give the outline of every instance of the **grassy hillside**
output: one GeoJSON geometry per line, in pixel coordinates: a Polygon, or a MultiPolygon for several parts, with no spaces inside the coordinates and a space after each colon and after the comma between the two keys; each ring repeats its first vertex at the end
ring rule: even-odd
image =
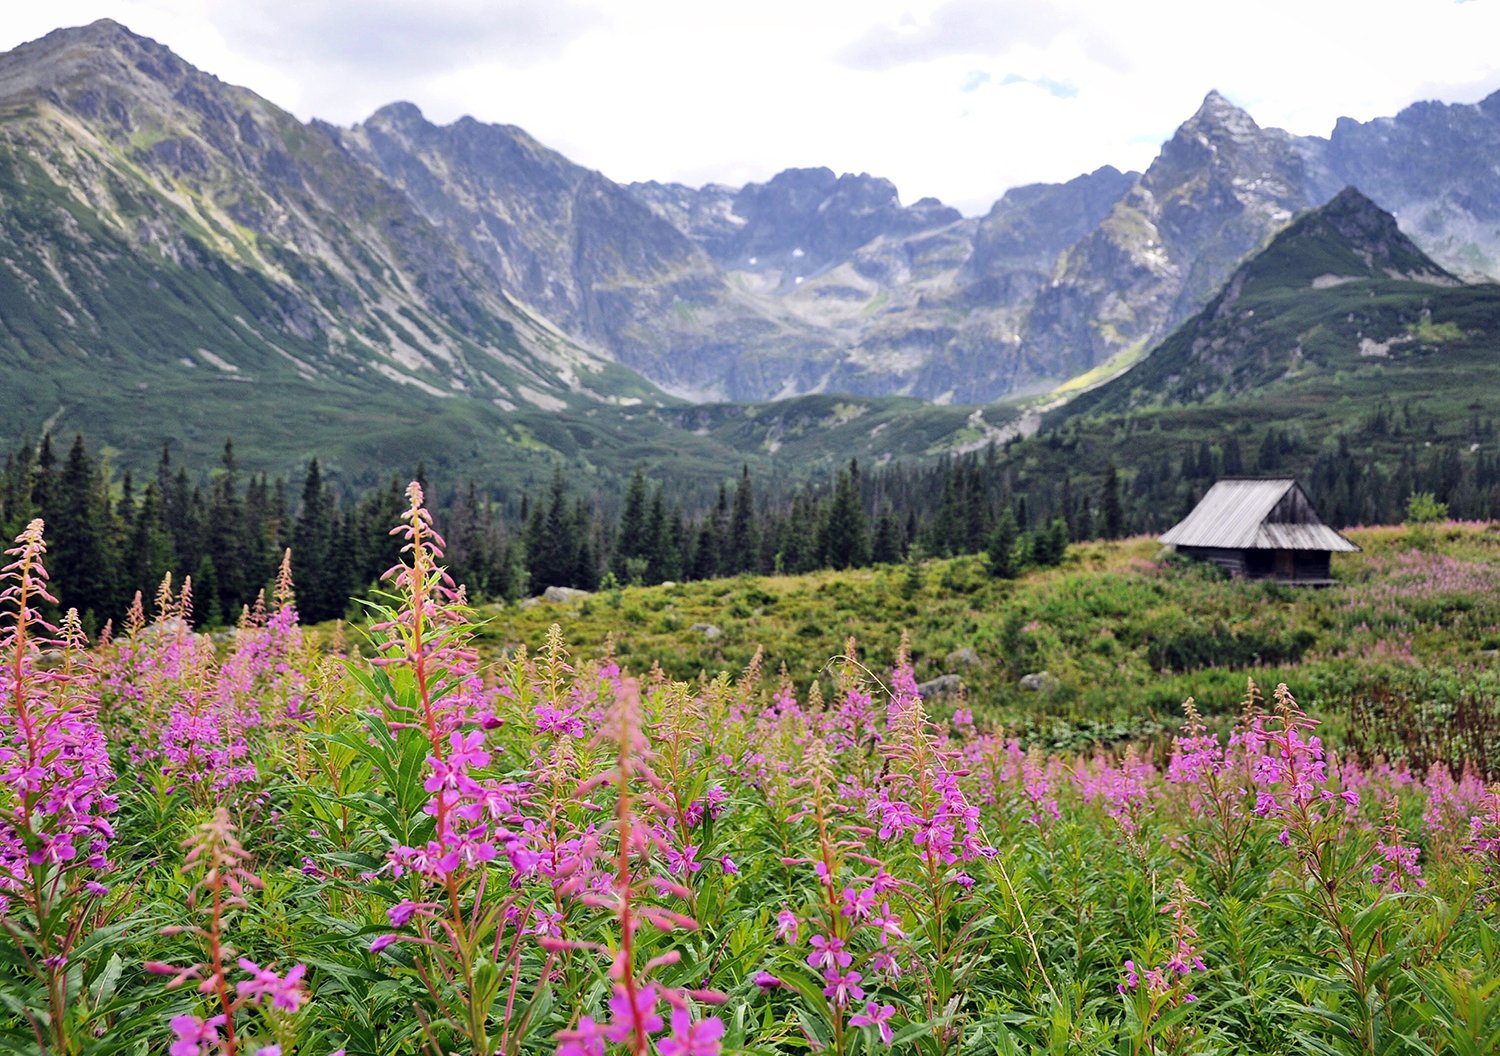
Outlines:
{"type": "MultiPolygon", "coordinates": [[[[1268,690],[1281,680],[1293,686],[1306,709],[1329,717],[1333,733],[1366,747],[1415,752],[1445,752],[1443,739],[1470,735],[1447,720],[1477,721],[1500,710],[1500,527],[1451,523],[1420,539],[1404,528],[1362,528],[1349,534],[1364,550],[1334,558],[1335,587],[1319,590],[1228,580],[1206,566],[1167,557],[1150,538],[1072,546],[1062,567],[1007,581],[990,578],[980,557],[849,572],[727,580],[607,592],[569,603],[536,602],[486,610],[485,641],[493,648],[539,644],[556,621],[578,656],[599,656],[609,639],[623,662],[644,667],[655,661],[673,679],[740,671],[762,647],[767,671],[816,672],[854,637],[862,661],[881,676],[891,666],[902,632],[909,633],[918,680],[959,675],[966,702],[982,721],[1023,726],[1040,741],[1060,746],[1176,727],[1183,699],[1191,695],[1210,716],[1236,710],[1249,675],[1268,690]],[[1370,732],[1393,726],[1430,727],[1436,741],[1370,732]],[[1022,688],[1021,677],[1046,670],[1041,690],[1022,688]]],[[[935,701],[939,710],[959,705],[958,696],[935,701]]]]}

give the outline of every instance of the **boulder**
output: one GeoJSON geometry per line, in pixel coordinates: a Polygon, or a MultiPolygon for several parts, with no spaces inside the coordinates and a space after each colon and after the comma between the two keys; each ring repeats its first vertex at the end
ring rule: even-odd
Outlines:
{"type": "Polygon", "coordinates": [[[956,674],[951,673],[941,675],[931,680],[918,684],[917,689],[920,696],[925,700],[956,694],[962,685],[962,678],[956,674]]]}
{"type": "Polygon", "coordinates": [[[549,602],[571,602],[589,597],[591,592],[579,589],[554,586],[548,586],[542,594],[543,599],[549,602]]]}
{"type": "Polygon", "coordinates": [[[974,666],[980,662],[980,657],[972,647],[961,647],[949,653],[946,658],[947,665],[951,667],[962,666],[974,666]]]}
{"type": "Polygon", "coordinates": [[[1020,686],[1025,689],[1033,691],[1051,691],[1057,689],[1061,683],[1059,679],[1046,670],[1027,674],[1020,679],[1020,686]]]}

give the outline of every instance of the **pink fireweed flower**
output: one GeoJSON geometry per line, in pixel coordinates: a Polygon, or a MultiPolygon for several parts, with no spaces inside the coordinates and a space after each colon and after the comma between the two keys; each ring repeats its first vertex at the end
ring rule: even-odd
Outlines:
{"type": "Polygon", "coordinates": [[[251,975],[251,979],[239,982],[237,986],[237,992],[241,999],[253,1001],[269,995],[273,1007],[292,1012],[298,1011],[306,997],[301,981],[307,966],[299,964],[292,968],[283,977],[268,969],[263,969],[248,959],[241,958],[238,963],[241,968],[251,975]]]}
{"type": "Polygon", "coordinates": [[[906,936],[900,925],[900,920],[892,914],[888,901],[882,903],[880,915],[872,917],[868,922],[879,930],[881,945],[888,945],[890,938],[902,939],[906,936]]]}
{"type": "Polygon", "coordinates": [[[1393,801],[1388,808],[1385,821],[1375,847],[1377,855],[1383,860],[1372,865],[1372,881],[1389,891],[1402,892],[1411,887],[1425,887],[1426,882],[1421,876],[1421,867],[1418,863],[1421,848],[1405,843],[1406,831],[1399,825],[1396,805],[1393,801]]]}
{"type": "Polygon", "coordinates": [[[1189,697],[1184,703],[1184,709],[1188,716],[1183,732],[1174,739],[1172,753],[1165,777],[1169,783],[1197,786],[1221,771],[1225,762],[1225,753],[1216,735],[1208,733],[1201,720],[1193,699],[1189,697]]]}
{"type": "Polygon", "coordinates": [[[830,999],[836,1007],[843,1008],[852,1000],[862,1000],[865,992],[858,984],[863,977],[861,973],[852,970],[842,975],[835,969],[829,968],[824,971],[825,986],[823,990],[824,995],[830,999]]]}
{"type": "Polygon", "coordinates": [[[879,1005],[874,1001],[869,1001],[864,1012],[856,1013],[850,1017],[849,1022],[851,1026],[876,1026],[883,1044],[892,1045],[893,1035],[889,1022],[895,1011],[895,1007],[890,1004],[879,1005]]]}
{"type": "Polygon", "coordinates": [[[1291,805],[1306,807],[1316,798],[1318,789],[1327,779],[1326,761],[1321,740],[1309,734],[1319,723],[1301,711],[1286,684],[1279,684],[1275,692],[1276,712],[1269,719],[1257,718],[1245,735],[1244,742],[1247,753],[1257,745],[1262,753],[1251,768],[1252,781],[1260,788],[1254,813],[1263,816],[1279,816],[1291,805]]]}
{"type": "Polygon", "coordinates": [[[809,940],[814,952],[807,957],[807,962],[811,967],[827,970],[851,966],[852,962],[852,955],[845,951],[843,940],[837,937],[827,937],[820,935],[815,935],[809,940]]]}
{"type": "Polygon", "coordinates": [[[422,905],[407,899],[387,909],[387,916],[390,923],[393,927],[403,927],[415,914],[422,905]]]}
{"type": "Polygon", "coordinates": [[[784,908],[778,912],[775,932],[776,936],[789,944],[795,945],[798,941],[799,929],[799,922],[794,913],[789,908],[784,908]]]}
{"type": "Polygon", "coordinates": [[[720,1042],[725,1030],[723,1022],[716,1017],[710,1017],[694,1022],[687,1008],[674,1008],[671,1014],[671,1034],[657,1044],[661,1056],[718,1056],[721,1050],[720,1042]]]}
{"type": "MultiPolygon", "coordinates": [[[[107,849],[115,831],[107,818],[118,808],[110,790],[115,778],[97,716],[96,674],[77,612],[69,609],[59,629],[45,622],[35,606],[55,599],[48,590],[42,520],[36,518],[16,539],[16,545],[4,551],[12,560],[0,569],[0,666],[0,900],[17,893],[26,898],[37,870],[108,869],[107,849]],[[36,664],[43,646],[59,646],[66,659],[63,670],[39,670],[36,664]]],[[[32,906],[38,914],[47,912],[46,906],[32,906]]]]}
{"type": "Polygon", "coordinates": [[[699,849],[696,845],[686,844],[681,849],[668,845],[665,852],[669,873],[676,876],[686,876],[701,871],[704,863],[697,861],[696,857],[699,849]]]}
{"type": "Polygon", "coordinates": [[[583,1016],[575,1029],[561,1032],[558,1036],[561,1040],[556,1052],[556,1056],[605,1056],[604,1025],[596,1023],[591,1017],[583,1016]]]}
{"type": "Polygon", "coordinates": [[[1133,960],[1127,958],[1124,962],[1124,980],[1116,986],[1118,991],[1123,994],[1136,988],[1139,984],[1139,977],[1133,960]]]}
{"type": "Polygon", "coordinates": [[[665,1023],[655,1009],[658,999],[658,991],[654,985],[646,985],[635,990],[633,1003],[623,983],[617,984],[608,1003],[611,1014],[611,1021],[604,1031],[604,1037],[613,1042],[623,1042],[635,1035],[644,1038],[661,1030],[665,1023]]]}
{"type": "Polygon", "coordinates": [[[850,917],[856,920],[865,920],[871,915],[875,902],[875,892],[870,888],[866,887],[857,891],[851,887],[845,887],[840,895],[841,901],[840,912],[843,916],[850,917]]]}
{"type": "Polygon", "coordinates": [[[873,952],[870,956],[867,965],[872,971],[879,972],[893,980],[899,978],[903,973],[903,969],[900,963],[888,949],[881,949],[873,952]]]}
{"type": "Polygon", "coordinates": [[[703,799],[691,801],[685,813],[689,827],[696,827],[700,824],[705,813],[712,819],[717,819],[722,813],[724,801],[728,798],[727,792],[720,786],[714,786],[708,790],[703,799]]]}
{"type": "Polygon", "coordinates": [[[169,1050],[170,1056],[205,1056],[205,1048],[209,1054],[218,1048],[220,1039],[218,1029],[225,1021],[222,1015],[213,1017],[206,1021],[191,1015],[180,1015],[171,1019],[169,1024],[175,1036],[169,1050]]]}

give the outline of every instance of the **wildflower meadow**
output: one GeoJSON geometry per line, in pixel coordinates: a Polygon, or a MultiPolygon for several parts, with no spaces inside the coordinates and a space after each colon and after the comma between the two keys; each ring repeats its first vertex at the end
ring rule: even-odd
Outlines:
{"type": "Polygon", "coordinates": [[[556,625],[534,648],[482,661],[474,615],[442,566],[443,543],[414,484],[398,532],[406,546],[361,629],[314,636],[299,625],[290,559],[273,590],[218,639],[194,631],[191,581],[171,581],[91,642],[72,611],[52,623],[44,525],[35,520],[7,552],[0,613],[0,1051],[58,1056],[469,1056],[712,1056],[719,1053],[1448,1053],[1477,1056],[1500,1052],[1500,789],[1437,762],[1421,772],[1326,745],[1290,685],[1245,685],[1242,700],[1185,705],[1176,737],[1078,753],[1030,751],[962,706],[939,715],[922,701],[905,648],[890,669],[871,670],[851,644],[823,670],[770,673],[757,656],[740,674],[673,682],[643,654],[574,656],[556,625]]]}

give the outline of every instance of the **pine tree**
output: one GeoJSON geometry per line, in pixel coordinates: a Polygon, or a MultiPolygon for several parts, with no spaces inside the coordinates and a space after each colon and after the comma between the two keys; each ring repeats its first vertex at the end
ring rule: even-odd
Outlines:
{"type": "Polygon", "coordinates": [[[132,595],[137,589],[148,599],[167,571],[171,571],[176,551],[162,523],[158,488],[155,481],[147,484],[133,518],[132,529],[122,557],[122,577],[127,591],[132,595]]]}
{"type": "Polygon", "coordinates": [[[581,497],[575,502],[571,525],[573,537],[576,541],[569,578],[569,585],[583,590],[596,590],[598,585],[598,567],[596,559],[597,548],[594,539],[594,520],[581,497]]]}
{"type": "Polygon", "coordinates": [[[648,491],[644,468],[637,465],[627,486],[610,561],[610,569],[620,583],[631,583],[644,578],[650,565],[650,551],[657,540],[651,538],[650,518],[652,511],[648,509],[648,491]]]}
{"type": "MultiPolygon", "coordinates": [[[[643,583],[655,584],[681,577],[682,562],[680,548],[677,538],[673,534],[673,526],[668,514],[663,489],[659,486],[652,491],[644,529],[644,545],[638,558],[645,562],[642,573],[643,583]]],[[[630,582],[628,577],[623,581],[630,582]]]]}
{"type": "Polygon", "coordinates": [[[293,562],[297,572],[299,614],[307,622],[316,622],[342,615],[346,599],[336,596],[337,587],[332,566],[334,541],[331,497],[324,485],[318,459],[310,461],[303,485],[300,508],[292,533],[293,562]]]}
{"type": "Polygon", "coordinates": [[[893,564],[902,561],[902,546],[901,531],[891,503],[887,502],[882,505],[880,514],[877,519],[871,554],[872,562],[876,564],[893,564]]]}
{"type": "Polygon", "coordinates": [[[116,578],[114,557],[110,545],[115,533],[109,518],[108,500],[81,435],[76,435],[57,483],[49,523],[51,546],[49,561],[61,608],[77,608],[85,618],[85,627],[96,629],[115,609],[116,578]]]}
{"type": "Polygon", "coordinates": [[[1039,567],[1047,567],[1059,564],[1064,557],[1069,538],[1066,522],[1060,517],[1054,517],[1047,527],[1032,534],[1032,558],[1039,567]]]}
{"type": "Polygon", "coordinates": [[[56,458],[52,448],[50,432],[43,434],[35,462],[31,485],[31,503],[36,515],[49,522],[55,521],[54,511],[55,507],[57,483],[56,458]]]}
{"type": "Polygon", "coordinates": [[[1015,553],[1019,530],[1012,512],[1008,507],[1003,509],[996,521],[988,542],[987,553],[989,571],[994,577],[1007,579],[1013,578],[1016,572],[1015,553]]]}
{"type": "Polygon", "coordinates": [[[937,556],[950,556],[964,549],[963,542],[967,534],[955,474],[951,469],[945,468],[943,472],[943,486],[936,510],[927,528],[925,550],[937,556]]]}
{"type": "Polygon", "coordinates": [[[732,574],[755,570],[758,547],[751,482],[747,465],[742,465],[742,473],[735,492],[725,564],[727,573],[732,574]]]}
{"type": "Polygon", "coordinates": [[[213,481],[206,525],[206,557],[214,570],[215,578],[212,585],[194,574],[195,594],[202,612],[211,604],[219,614],[234,613],[253,596],[248,581],[249,547],[246,540],[244,508],[240,495],[232,439],[226,439],[221,460],[222,471],[213,481]]]}
{"type": "Polygon", "coordinates": [[[699,525],[690,566],[690,579],[701,580],[714,578],[719,574],[721,541],[715,517],[706,516],[699,525]]]}
{"type": "Polygon", "coordinates": [[[869,565],[871,548],[868,522],[859,495],[857,479],[858,465],[851,460],[849,471],[840,471],[820,542],[820,549],[827,564],[835,570],[869,565]]]}
{"type": "Polygon", "coordinates": [[[1119,539],[1123,534],[1123,514],[1121,504],[1118,469],[1112,460],[1107,467],[1103,487],[1101,502],[1103,522],[1103,534],[1106,539],[1119,539]]]}
{"type": "Polygon", "coordinates": [[[548,503],[536,503],[532,523],[528,527],[528,565],[531,589],[542,590],[549,586],[570,586],[576,569],[579,546],[574,520],[570,513],[561,468],[555,469],[548,503]]]}

